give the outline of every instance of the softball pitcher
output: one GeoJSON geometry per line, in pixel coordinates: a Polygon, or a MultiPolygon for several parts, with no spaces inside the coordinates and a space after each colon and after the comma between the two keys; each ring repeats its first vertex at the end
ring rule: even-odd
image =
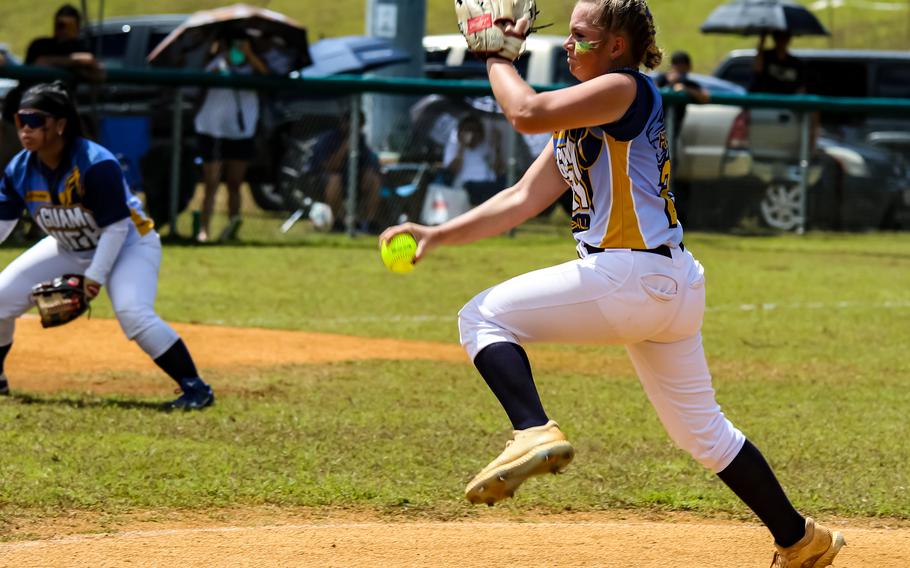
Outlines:
{"type": "Polygon", "coordinates": [[[157,316],[153,308],[161,259],[161,242],[151,220],[144,216],[140,201],[129,190],[116,159],[107,149],[80,136],[80,120],[73,102],[63,83],[36,85],[25,92],[15,118],[23,150],[9,163],[0,181],[0,243],[11,234],[24,208],[48,235],[0,271],[0,395],[10,392],[3,364],[12,344],[16,318],[33,306],[30,291],[35,284],[69,273],[84,274],[86,295],[93,299],[106,284],[114,310],[126,337],[135,341],[179,386],[183,394],[165,407],[188,410],[205,408],[214,402],[213,390],[199,376],[189,352],[177,333],[157,316]]]}
{"type": "Polygon", "coordinates": [[[570,187],[575,197],[571,223],[580,259],[513,278],[477,295],[459,312],[460,341],[512,421],[514,436],[502,453],[468,483],[465,496],[472,502],[491,504],[509,496],[530,476],[563,470],[574,457],[574,449],[540,403],[523,342],[609,343],[625,345],[646,393],[672,439],[731,488],[771,530],[777,547],[773,565],[779,568],[820,568],[829,566],[844,543],[843,537],[800,515],[791,504],[762,455],[724,415],[716,401],[700,335],[706,296],[704,269],[683,244],[683,233],[669,185],[671,166],[661,98],[652,81],[638,70],[641,65],[653,70],[661,61],[652,17],[645,0],[580,0],[573,9],[570,34],[564,43],[571,72],[581,84],[538,95],[521,77],[512,63],[519,52],[514,39],[526,37],[537,11],[532,0],[455,0],[461,28],[472,50],[484,55],[492,90],[511,123],[523,133],[553,132],[552,142],[517,183],[473,210],[436,228],[407,223],[388,229],[380,236],[384,241],[401,232],[411,232],[419,242],[415,262],[440,245],[462,244],[502,233],[538,214],[570,187]],[[480,35],[500,33],[498,41],[480,35]]]}

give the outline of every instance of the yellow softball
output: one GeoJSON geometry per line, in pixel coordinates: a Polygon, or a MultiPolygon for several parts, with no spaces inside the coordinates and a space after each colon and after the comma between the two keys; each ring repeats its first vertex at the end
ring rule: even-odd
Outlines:
{"type": "Polygon", "coordinates": [[[412,271],[414,267],[412,263],[417,247],[417,243],[414,237],[409,233],[399,233],[387,241],[381,243],[380,250],[382,261],[389,270],[396,273],[406,273],[412,271]]]}

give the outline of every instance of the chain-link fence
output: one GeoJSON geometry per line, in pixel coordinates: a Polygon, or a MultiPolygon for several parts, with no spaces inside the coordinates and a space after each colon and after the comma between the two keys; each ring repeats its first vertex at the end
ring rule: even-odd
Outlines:
{"type": "MultiPolygon", "coordinates": [[[[549,141],[549,135],[522,135],[513,130],[492,99],[487,82],[343,77],[304,80],[274,77],[231,76],[181,71],[110,70],[104,83],[79,85],[76,91],[88,134],[117,155],[130,185],[145,198],[147,209],[158,225],[175,233],[171,219],[185,209],[207,180],[228,181],[242,163],[242,176],[257,206],[284,219],[283,231],[303,222],[328,232],[373,233],[405,219],[435,225],[471,208],[515,181],[549,141]],[[395,112],[389,132],[376,132],[373,117],[395,112]],[[211,163],[220,162],[221,171],[213,178],[211,163]]],[[[766,227],[780,230],[904,228],[910,226],[910,177],[907,166],[910,105],[906,100],[767,96],[715,91],[710,104],[692,106],[682,94],[666,93],[667,127],[673,150],[673,188],[686,228],[717,230],[766,227]],[[864,137],[839,139],[825,132],[825,121],[832,117],[847,118],[864,137]]],[[[67,76],[63,72],[46,68],[6,67],[0,74],[32,82],[67,76]]],[[[571,198],[555,203],[570,215],[571,198]]],[[[205,227],[204,213],[192,232],[205,227]]],[[[16,143],[15,137],[5,136],[5,146],[16,143]]]]}

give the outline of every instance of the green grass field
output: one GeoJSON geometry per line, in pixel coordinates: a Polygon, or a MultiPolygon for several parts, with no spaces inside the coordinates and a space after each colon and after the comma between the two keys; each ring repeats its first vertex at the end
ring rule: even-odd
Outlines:
{"type": "MultiPolygon", "coordinates": [[[[150,399],[66,392],[27,395],[0,402],[0,505],[0,541],[14,519],[81,511],[112,513],[158,509],[200,510],[264,505],[359,508],[387,513],[449,518],[476,513],[461,497],[464,482],[498,453],[508,436],[508,421],[470,365],[421,361],[367,362],[303,365],[206,374],[221,395],[217,406],[202,413],[163,414],[151,408],[150,399]]],[[[730,418],[763,448],[798,507],[813,514],[910,518],[908,346],[910,342],[910,234],[744,237],[692,234],[685,241],[708,269],[709,304],[704,333],[720,402],[730,418]]],[[[247,220],[242,246],[167,246],[157,307],[167,320],[457,342],[454,313],[475,293],[510,276],[572,258],[572,241],[547,224],[475,245],[438,251],[409,276],[390,275],[380,264],[373,239],[317,236],[300,229],[278,238],[278,219],[263,216],[247,220]]],[[[591,365],[541,371],[536,378],[549,411],[576,443],[579,457],[565,476],[531,481],[504,509],[512,512],[613,509],[686,510],[709,516],[748,514],[722,484],[669,442],[618,347],[545,346],[530,352],[555,351],[591,365]]],[[[20,250],[3,248],[0,262],[7,263],[20,250]]],[[[111,316],[103,300],[94,315],[111,316]]]]}
{"type": "MultiPolygon", "coordinates": [[[[824,9],[816,14],[833,32],[833,39],[798,40],[794,47],[830,47],[910,50],[910,4],[901,0],[890,0],[878,3],[851,3],[833,10],[824,9]],[[884,5],[893,5],[893,10],[873,9],[884,5]]],[[[650,5],[657,19],[659,44],[667,50],[686,49],[692,53],[698,71],[710,72],[730,49],[755,46],[755,38],[703,35],[697,29],[713,8],[719,4],[718,0],[651,0],[650,5]]],[[[250,4],[266,6],[294,17],[307,26],[313,38],[365,33],[365,0],[343,0],[328,3],[294,0],[250,0],[250,4]]],[[[0,41],[10,44],[17,53],[23,54],[31,38],[51,33],[51,17],[60,2],[48,0],[37,2],[22,0],[5,0],[0,6],[0,41]]],[[[426,27],[428,34],[457,33],[451,0],[428,0],[426,27]]],[[[542,23],[554,22],[545,33],[562,34],[567,32],[567,24],[574,0],[539,1],[542,23]]],[[[227,4],[218,0],[160,0],[154,3],[154,13],[185,13],[227,4]]],[[[105,17],[150,13],[150,5],[132,0],[105,0],[105,17]]],[[[88,0],[90,18],[97,18],[99,2],[88,0]]],[[[799,0],[804,4],[813,4],[808,0],[799,0]]]]}

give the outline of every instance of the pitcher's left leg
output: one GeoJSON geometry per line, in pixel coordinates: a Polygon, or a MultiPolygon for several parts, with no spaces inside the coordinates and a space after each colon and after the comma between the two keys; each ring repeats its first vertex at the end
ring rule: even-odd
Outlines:
{"type": "Polygon", "coordinates": [[[843,538],[799,514],[792,505],[762,454],[724,415],[716,401],[699,333],[688,339],[668,344],[645,342],[627,346],[628,351],[647,395],[667,431],[676,444],[717,475],[764,523],[773,535],[778,548],[777,561],[780,568],[811,566],[821,568],[828,565],[816,563],[832,560],[843,543],[843,538]],[[812,564],[790,563],[791,558],[802,562],[814,559],[812,564]]]}
{"type": "Polygon", "coordinates": [[[154,312],[154,303],[157,292],[157,281],[161,257],[161,247],[156,235],[148,235],[137,243],[125,246],[111,272],[108,291],[117,317],[126,336],[137,343],[155,362],[166,373],[179,385],[183,395],[166,405],[167,408],[189,410],[204,408],[214,403],[212,388],[201,379],[191,356],[182,340],[174,330],[154,312]]]}

